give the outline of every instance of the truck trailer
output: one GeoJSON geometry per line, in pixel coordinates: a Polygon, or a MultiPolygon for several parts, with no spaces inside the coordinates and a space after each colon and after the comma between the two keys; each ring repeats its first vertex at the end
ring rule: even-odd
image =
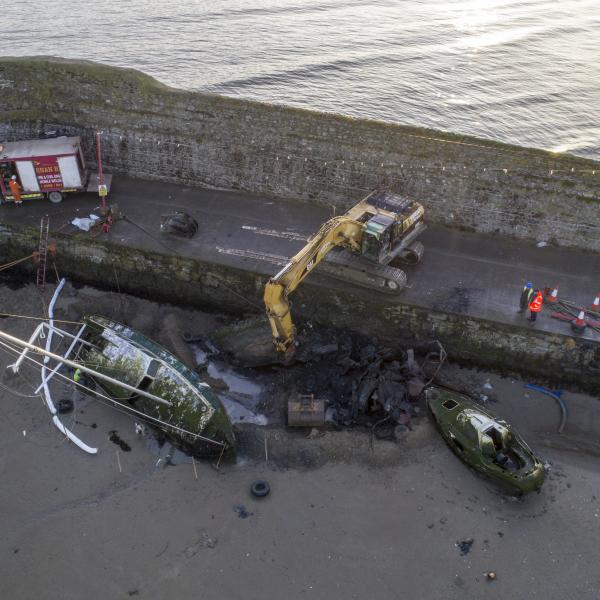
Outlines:
{"type": "Polygon", "coordinates": [[[10,181],[14,176],[19,185],[21,199],[31,199],[46,198],[53,203],[61,203],[66,193],[85,191],[106,195],[110,189],[111,175],[104,174],[101,182],[99,174],[87,169],[81,146],[81,139],[78,135],[73,137],[62,136],[53,138],[24,140],[0,143],[0,203],[15,200],[13,193],[10,188],[10,181]]]}

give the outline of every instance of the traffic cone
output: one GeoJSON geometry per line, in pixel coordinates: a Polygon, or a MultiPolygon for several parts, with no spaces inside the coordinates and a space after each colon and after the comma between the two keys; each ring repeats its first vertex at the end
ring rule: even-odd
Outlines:
{"type": "Polygon", "coordinates": [[[547,296],[546,301],[549,303],[554,303],[558,302],[558,285],[557,285],[552,289],[551,293],[547,296]]]}
{"type": "Polygon", "coordinates": [[[573,330],[579,333],[583,332],[586,328],[587,324],[585,320],[585,312],[582,308],[579,312],[578,317],[571,322],[571,326],[573,330]]]}
{"type": "Polygon", "coordinates": [[[594,301],[591,307],[591,310],[595,312],[598,312],[600,309],[600,292],[598,293],[597,293],[594,301]]]}

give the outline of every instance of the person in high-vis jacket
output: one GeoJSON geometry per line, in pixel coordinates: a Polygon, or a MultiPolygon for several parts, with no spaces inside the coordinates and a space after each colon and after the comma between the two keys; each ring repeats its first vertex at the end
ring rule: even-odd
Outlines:
{"type": "Polygon", "coordinates": [[[541,311],[542,307],[543,301],[542,293],[537,289],[533,292],[529,306],[530,313],[530,317],[528,318],[531,322],[535,322],[537,318],[537,314],[541,311]]]}
{"type": "Polygon", "coordinates": [[[74,402],[85,400],[87,396],[93,394],[96,388],[94,380],[80,369],[76,368],[73,374],[73,380],[75,384],[73,392],[74,392],[73,398],[74,402]]]}
{"type": "Polygon", "coordinates": [[[16,175],[13,175],[9,182],[9,187],[13,196],[14,201],[17,206],[22,204],[21,187],[17,181],[16,175]]]}
{"type": "Polygon", "coordinates": [[[523,288],[520,299],[520,307],[519,312],[521,313],[525,311],[528,307],[531,301],[533,294],[532,282],[527,282],[523,288]]]}

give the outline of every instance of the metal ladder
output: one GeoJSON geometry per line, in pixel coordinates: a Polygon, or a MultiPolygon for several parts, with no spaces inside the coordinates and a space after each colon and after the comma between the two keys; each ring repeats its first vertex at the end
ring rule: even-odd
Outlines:
{"type": "Polygon", "coordinates": [[[48,249],[49,223],[49,216],[46,215],[42,217],[40,225],[40,233],[38,255],[37,284],[38,289],[43,292],[45,290],[46,276],[46,272],[48,249]]]}

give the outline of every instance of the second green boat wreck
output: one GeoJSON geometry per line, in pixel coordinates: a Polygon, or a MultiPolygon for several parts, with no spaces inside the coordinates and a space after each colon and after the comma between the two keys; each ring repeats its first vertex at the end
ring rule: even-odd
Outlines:
{"type": "Polygon", "coordinates": [[[162,430],[177,443],[196,456],[216,455],[235,449],[235,438],[230,420],[222,404],[209,385],[202,381],[198,374],[186,367],[171,353],[138,332],[124,325],[101,316],[88,316],[84,318],[85,328],[81,338],[84,342],[80,349],[78,359],[90,369],[138,389],[138,394],[107,380],[89,375],[95,384],[104,390],[108,396],[135,416],[162,430]]]}
{"type": "Polygon", "coordinates": [[[509,424],[493,415],[465,396],[461,394],[433,386],[425,391],[428,409],[438,429],[453,452],[465,463],[513,492],[523,494],[540,489],[544,481],[544,469],[543,465],[526,443],[514,432],[509,424]]]}

